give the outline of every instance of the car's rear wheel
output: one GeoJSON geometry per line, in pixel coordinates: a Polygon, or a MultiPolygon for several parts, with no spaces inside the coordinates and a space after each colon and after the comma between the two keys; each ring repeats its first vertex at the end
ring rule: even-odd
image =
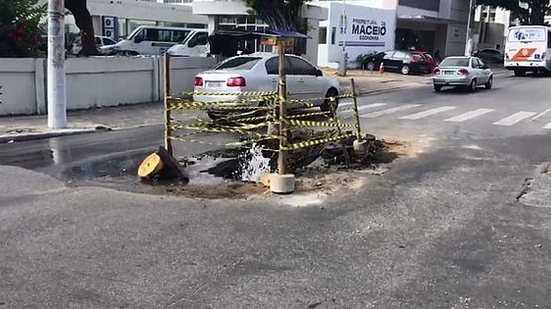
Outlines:
{"type": "Polygon", "coordinates": [[[325,97],[325,99],[323,103],[320,107],[321,111],[326,113],[328,116],[333,117],[335,116],[338,105],[339,102],[337,97],[339,95],[337,90],[333,88],[332,88],[330,89],[329,89],[325,97]]]}
{"type": "Polygon", "coordinates": [[[475,79],[473,79],[470,84],[469,89],[470,92],[475,92],[477,89],[477,80],[475,79]]]}
{"type": "Polygon", "coordinates": [[[409,75],[410,71],[410,69],[409,65],[403,65],[401,69],[401,73],[404,75],[409,75]]]}
{"type": "Polygon", "coordinates": [[[514,71],[514,75],[517,76],[522,77],[520,76],[524,76],[526,75],[526,71],[519,69],[515,69],[514,71]]]}
{"type": "Polygon", "coordinates": [[[493,87],[493,76],[490,76],[490,77],[485,85],[485,88],[489,90],[490,89],[493,87]]]}
{"type": "Polygon", "coordinates": [[[440,92],[442,89],[442,85],[434,85],[434,91],[436,92],[440,92]]]}

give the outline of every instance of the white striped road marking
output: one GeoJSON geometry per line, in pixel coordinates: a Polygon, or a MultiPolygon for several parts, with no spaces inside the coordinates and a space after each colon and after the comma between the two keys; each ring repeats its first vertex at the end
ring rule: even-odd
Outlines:
{"type": "Polygon", "coordinates": [[[394,113],[397,112],[409,109],[420,106],[419,104],[407,104],[400,106],[391,108],[379,111],[366,114],[360,115],[360,117],[365,118],[373,118],[394,113]]]}
{"type": "Polygon", "coordinates": [[[551,108],[547,109],[539,114],[531,118],[532,122],[533,121],[541,117],[550,112],[551,112],[551,108]]]}
{"type": "Polygon", "coordinates": [[[454,106],[444,106],[440,107],[431,109],[421,112],[401,117],[399,118],[402,119],[411,120],[415,120],[423,118],[437,114],[448,111],[456,109],[456,107],[454,106]]]}
{"type": "MultiPolygon", "coordinates": [[[[374,104],[370,104],[359,106],[358,107],[358,111],[374,108],[385,106],[388,104],[386,103],[372,103],[374,104]]],[[[349,109],[344,112],[349,111],[353,111],[349,109]]],[[[351,104],[348,104],[344,106],[347,106],[351,104]]]]}
{"type": "Polygon", "coordinates": [[[544,128],[545,129],[551,129],[551,123],[547,124],[544,128]]]}
{"type": "Polygon", "coordinates": [[[496,122],[493,123],[493,125],[506,126],[511,126],[523,120],[531,117],[537,114],[533,112],[529,112],[521,111],[496,122]]]}
{"type": "Polygon", "coordinates": [[[450,122],[463,122],[477,117],[494,111],[493,109],[489,109],[481,108],[483,109],[479,109],[464,113],[445,120],[443,121],[450,122]]]}

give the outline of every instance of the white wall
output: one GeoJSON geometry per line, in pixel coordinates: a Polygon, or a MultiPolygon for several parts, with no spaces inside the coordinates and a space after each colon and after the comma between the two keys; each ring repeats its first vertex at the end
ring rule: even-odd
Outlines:
{"type": "MultiPolygon", "coordinates": [[[[330,2],[324,5],[329,8],[329,16],[328,21],[321,22],[319,25],[327,27],[327,44],[320,45],[320,52],[318,58],[318,66],[335,67],[337,62],[342,58],[342,52],[343,48],[342,44],[343,38],[346,42],[346,51],[349,57],[349,63],[353,66],[356,58],[361,54],[383,51],[394,48],[395,40],[396,18],[396,11],[392,9],[379,9],[368,6],[345,4],[345,11],[347,18],[347,35],[340,35],[340,19],[343,12],[343,5],[339,2],[330,2]],[[352,25],[362,25],[354,20],[367,21],[380,27],[384,23],[387,32],[383,35],[362,35],[352,33],[352,25]],[[332,27],[336,27],[335,44],[331,44],[332,27]]],[[[355,3],[363,3],[359,1],[355,3]]]]}
{"type": "MultiPolygon", "coordinates": [[[[4,93],[0,97],[0,115],[13,114],[31,114],[36,112],[37,108],[37,92],[35,80],[35,75],[39,75],[36,78],[44,77],[44,71],[36,73],[35,67],[37,62],[33,59],[21,58],[22,59],[0,58],[0,86],[3,86],[0,93],[4,93]]],[[[44,97],[44,89],[42,89],[42,100],[44,97]]],[[[39,65],[41,69],[44,66],[39,65]]]]}
{"type": "MultiPolygon", "coordinates": [[[[162,100],[164,78],[162,60],[158,57],[92,57],[90,58],[74,58],[66,60],[67,92],[67,109],[72,110],[128,104],[135,104],[158,101],[162,100]]],[[[0,115],[25,114],[44,114],[47,106],[45,92],[46,87],[45,72],[45,59],[16,59],[0,58],[0,85],[3,85],[0,108],[0,115]]],[[[196,74],[214,66],[214,58],[171,58],[171,87],[174,92],[192,91],[194,78],[196,74]]]]}

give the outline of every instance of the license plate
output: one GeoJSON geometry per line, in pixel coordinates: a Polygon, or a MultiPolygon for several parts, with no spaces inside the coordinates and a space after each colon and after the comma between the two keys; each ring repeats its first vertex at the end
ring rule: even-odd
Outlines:
{"type": "Polygon", "coordinates": [[[447,75],[453,75],[456,73],[453,71],[445,71],[444,74],[447,75]]]}
{"type": "Polygon", "coordinates": [[[218,81],[208,82],[208,80],[206,84],[208,88],[221,88],[225,86],[226,84],[227,83],[220,81],[218,81]]]}

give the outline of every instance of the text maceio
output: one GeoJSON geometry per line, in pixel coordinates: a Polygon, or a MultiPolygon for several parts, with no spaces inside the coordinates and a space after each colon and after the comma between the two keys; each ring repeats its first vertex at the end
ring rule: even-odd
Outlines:
{"type": "Polygon", "coordinates": [[[386,24],[385,22],[380,22],[380,26],[377,21],[364,19],[360,19],[354,18],[352,21],[352,35],[359,35],[359,40],[379,40],[380,36],[384,36],[387,33],[386,24]]]}

